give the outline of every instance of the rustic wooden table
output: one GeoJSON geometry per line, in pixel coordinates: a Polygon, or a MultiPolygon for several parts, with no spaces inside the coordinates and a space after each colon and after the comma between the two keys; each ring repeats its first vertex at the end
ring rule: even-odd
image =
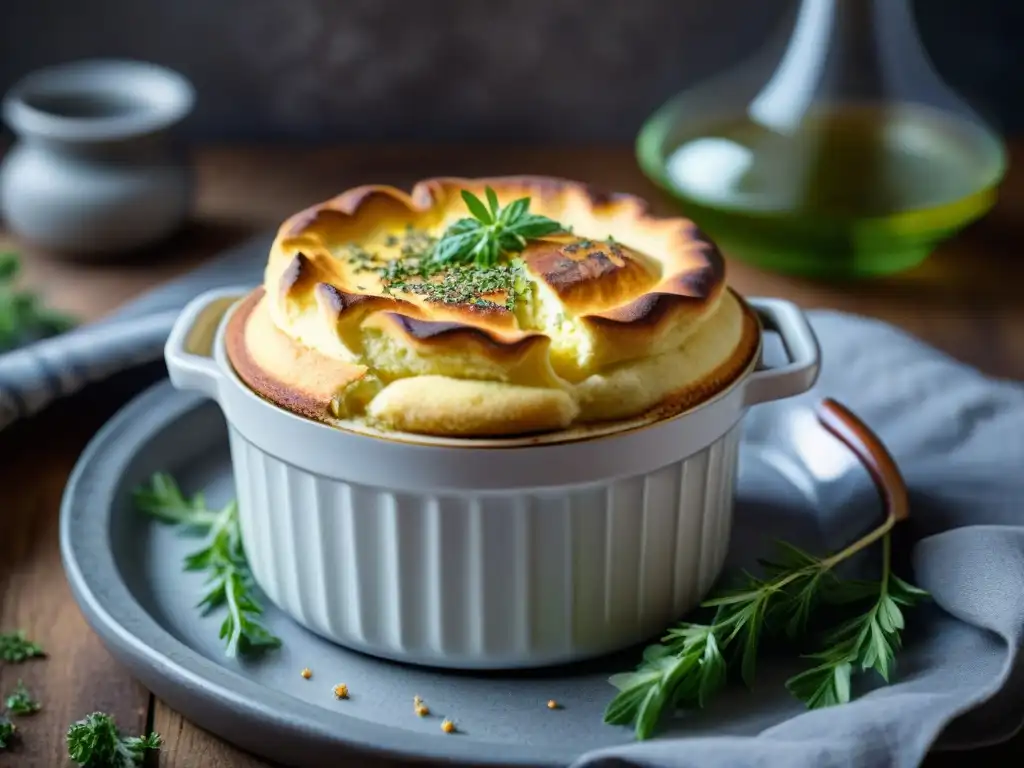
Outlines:
{"type": "MultiPolygon", "coordinates": [[[[17,666],[0,666],[0,691],[7,692],[21,677],[46,704],[42,712],[22,724],[23,741],[17,752],[0,752],[0,767],[49,768],[67,765],[63,734],[69,723],[96,709],[111,712],[126,731],[136,733],[152,726],[165,737],[159,765],[249,768],[266,764],[211,737],[155,698],[114,662],[85,623],[66,586],[58,553],[57,518],[62,489],[77,457],[92,434],[139,385],[136,377],[104,384],[0,435],[0,487],[4,487],[0,527],[0,629],[22,628],[46,647],[50,658],[17,666]]],[[[637,171],[630,148],[384,147],[318,149],[210,148],[198,152],[199,188],[195,221],[172,241],[120,265],[89,266],[66,264],[25,247],[26,279],[54,305],[88,320],[101,317],[137,294],[200,263],[204,259],[251,234],[273,228],[286,214],[356,184],[374,181],[407,186],[420,177],[447,174],[545,173],[583,179],[605,187],[642,194],[667,212],[671,205],[637,171]]],[[[898,277],[856,285],[827,285],[769,274],[731,262],[730,279],[743,293],[789,297],[807,308],[828,307],[874,316],[902,327],[991,375],[1024,380],[1024,258],[1024,170],[1008,176],[999,205],[990,215],[947,244],[921,268],[898,277]]],[[[1024,736],[1008,744],[969,753],[980,764],[1007,765],[1024,745],[1024,736]]],[[[959,764],[968,754],[930,757],[930,768],[959,764]]],[[[1024,142],[1017,142],[1012,155],[1024,161],[1024,142]]],[[[0,247],[15,244],[0,234],[0,247]]]]}

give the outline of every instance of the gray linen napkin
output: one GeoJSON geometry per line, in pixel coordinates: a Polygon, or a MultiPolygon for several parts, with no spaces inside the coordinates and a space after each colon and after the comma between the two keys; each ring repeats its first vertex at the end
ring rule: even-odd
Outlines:
{"type": "MultiPolygon", "coordinates": [[[[819,398],[830,395],[847,405],[881,436],[899,463],[911,493],[912,564],[914,581],[931,592],[935,606],[913,612],[907,646],[898,658],[898,672],[894,685],[878,687],[842,708],[804,712],[790,704],[780,686],[783,675],[766,674],[764,684],[730,697],[724,707],[706,712],[707,736],[655,740],[596,752],[582,757],[573,768],[644,766],[663,768],[869,768],[918,766],[942,733],[941,746],[964,747],[1002,740],[1019,729],[1024,708],[1024,667],[1018,659],[1024,633],[1024,386],[993,380],[890,327],[876,321],[829,312],[809,313],[823,351],[823,371],[813,391],[798,398],[756,407],[747,417],[745,441],[790,425],[807,461],[823,458],[821,433],[798,419],[819,398]],[[742,715],[748,721],[738,735],[723,735],[722,721],[742,715]],[[756,714],[737,713],[745,697],[756,714]]],[[[820,543],[830,549],[851,539],[850,531],[835,530],[847,521],[821,520],[820,543]]]]}
{"type": "MultiPolygon", "coordinates": [[[[1018,729],[1024,707],[1024,666],[1018,662],[1024,621],[1024,386],[991,380],[883,323],[828,311],[809,314],[824,351],[824,368],[814,391],[798,399],[758,406],[747,416],[745,442],[767,441],[782,428],[792,431],[787,442],[799,448],[803,460],[822,462],[828,455],[819,430],[801,420],[809,411],[792,406],[830,396],[848,405],[879,433],[896,457],[911,488],[912,520],[903,526],[912,540],[913,580],[933,594],[935,604],[915,611],[894,684],[869,691],[848,706],[804,713],[780,686],[787,672],[767,665],[754,692],[733,691],[683,738],[660,739],[591,753],[578,760],[577,767],[646,766],[652,768],[873,768],[918,766],[931,746],[965,747],[1003,739],[1018,729]]],[[[208,288],[260,282],[269,236],[247,242],[194,272],[144,296],[100,323],[0,357],[0,426],[39,410],[52,400],[133,365],[158,359],[175,314],[189,299],[208,288]]],[[[830,549],[851,539],[849,515],[839,519],[802,520],[803,529],[771,531],[787,538],[804,534],[810,521],[816,545],[830,549]]],[[[838,479],[826,491],[850,495],[848,509],[873,503],[857,494],[871,493],[870,483],[845,488],[838,479]]],[[[740,486],[740,495],[757,495],[760,489],[740,486]]]]}
{"type": "Polygon", "coordinates": [[[178,312],[191,298],[207,289],[236,284],[256,284],[262,282],[263,267],[274,235],[266,235],[247,241],[190,273],[166,284],[121,307],[118,311],[98,322],[0,356],[0,430],[17,420],[37,413],[56,399],[73,394],[87,385],[134,366],[162,359],[163,347],[178,312]]]}

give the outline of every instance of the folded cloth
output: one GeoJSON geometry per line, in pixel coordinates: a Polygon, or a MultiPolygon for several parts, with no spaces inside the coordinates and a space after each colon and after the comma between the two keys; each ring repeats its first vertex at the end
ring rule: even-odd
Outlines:
{"type": "Polygon", "coordinates": [[[0,356],[0,430],[17,420],[37,413],[56,399],[76,393],[87,385],[138,365],[162,359],[164,345],[177,314],[191,298],[207,289],[236,284],[260,284],[272,234],[245,242],[190,273],[149,292],[124,306],[102,321],[27,346],[0,356]]]}
{"type": "MultiPolygon", "coordinates": [[[[811,405],[827,395],[847,405],[881,437],[896,458],[910,489],[911,520],[903,524],[912,542],[913,582],[932,593],[934,606],[912,609],[906,647],[899,653],[894,684],[875,688],[845,706],[807,712],[795,705],[780,685],[785,676],[764,669],[754,691],[731,693],[725,705],[702,712],[684,737],[673,736],[594,752],[579,759],[573,768],[740,768],[909,768],[920,765],[932,746],[967,747],[1002,740],[1019,730],[1024,709],[1024,669],[1019,656],[1024,628],[1024,387],[1016,383],[995,381],[881,322],[830,312],[810,312],[809,317],[823,349],[823,371],[813,391],[801,397],[755,407],[747,417],[745,442],[761,440],[760,432],[792,426],[791,442],[805,447],[804,460],[829,466],[813,428],[800,421],[811,405]]],[[[848,519],[817,520],[819,543],[830,550],[851,540],[848,519]]]]}
{"type": "MultiPolygon", "coordinates": [[[[1024,670],[1018,660],[1024,618],[1024,386],[992,380],[891,327],[872,320],[831,312],[810,312],[809,316],[824,352],[823,372],[813,391],[801,397],[753,408],[744,426],[746,443],[768,440],[778,429],[791,429],[788,443],[805,452],[796,459],[821,464],[836,460],[814,440],[822,434],[800,420],[821,397],[833,397],[852,409],[883,438],[901,467],[911,492],[911,521],[900,525],[912,542],[913,581],[932,593],[935,605],[914,609],[893,685],[874,688],[843,707],[806,712],[780,686],[788,672],[766,659],[753,692],[728,691],[727,700],[697,715],[682,737],[674,726],[670,736],[587,754],[575,763],[579,768],[642,766],[664,768],[831,768],[908,768],[919,765],[932,746],[965,747],[1004,739],[1018,729],[1024,709],[1024,670]]],[[[138,299],[101,322],[0,357],[0,428],[117,371],[158,359],[176,313],[191,298],[209,288],[260,283],[270,237],[261,237],[138,299]]],[[[794,521],[792,530],[773,532],[790,539],[813,527],[818,546],[831,549],[848,542],[865,521],[821,515],[817,520],[794,521]]],[[[833,485],[829,493],[851,495],[846,509],[864,505],[872,487],[865,481],[855,489],[833,485]]],[[[758,491],[741,486],[740,496],[758,491]]]]}

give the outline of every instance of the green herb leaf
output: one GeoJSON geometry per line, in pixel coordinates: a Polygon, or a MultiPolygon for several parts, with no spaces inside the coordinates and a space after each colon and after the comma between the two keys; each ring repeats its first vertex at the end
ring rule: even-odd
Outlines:
{"type": "Polygon", "coordinates": [[[31,292],[17,289],[14,283],[20,272],[20,261],[15,253],[0,253],[0,351],[12,349],[24,343],[52,336],[67,331],[75,325],[75,321],[68,316],[45,307],[39,297],[31,292]]]}
{"type": "MultiPolygon", "coordinates": [[[[824,650],[808,656],[819,664],[787,681],[787,688],[811,709],[845,703],[850,700],[850,681],[852,674],[874,669],[887,683],[890,678],[896,655],[902,644],[900,635],[906,623],[900,605],[911,606],[927,598],[926,592],[903,581],[891,573],[891,542],[888,533],[883,539],[882,577],[875,585],[870,605],[861,613],[845,621],[824,636],[824,650]]],[[[867,583],[857,582],[851,594],[865,595],[867,583]]]]}
{"type": "Polygon", "coordinates": [[[33,714],[37,712],[41,709],[41,704],[33,698],[21,680],[19,680],[15,691],[8,695],[5,701],[6,708],[14,714],[24,716],[33,714]]]}
{"type": "Polygon", "coordinates": [[[9,748],[15,737],[17,728],[11,721],[0,714],[0,750],[9,748]]]}
{"type": "Polygon", "coordinates": [[[252,593],[255,588],[243,550],[236,502],[230,502],[219,514],[219,519],[214,525],[206,547],[187,556],[185,566],[187,570],[199,570],[208,572],[207,592],[197,605],[205,613],[221,607],[227,607],[227,612],[218,636],[226,642],[226,654],[231,657],[241,653],[246,655],[280,646],[281,641],[258,621],[264,610],[252,593]]]}
{"type": "Polygon", "coordinates": [[[34,657],[41,657],[45,655],[43,649],[37,644],[27,639],[23,631],[19,630],[11,633],[0,633],[0,660],[10,663],[20,663],[34,657]]]}
{"type": "Polygon", "coordinates": [[[492,220],[497,220],[498,218],[500,209],[498,197],[491,187],[486,186],[485,191],[492,220]]]}
{"type": "Polygon", "coordinates": [[[142,765],[146,752],[158,750],[161,745],[160,736],[155,732],[143,737],[122,737],[119,733],[115,722],[110,715],[96,711],[70,726],[66,735],[69,756],[72,761],[85,768],[129,768],[142,765]]]}
{"type": "Polygon", "coordinates": [[[727,676],[727,665],[720,651],[713,632],[706,632],[703,652],[700,663],[701,674],[698,680],[696,696],[698,706],[702,708],[706,706],[714,695],[724,686],[727,676]]]}
{"type": "Polygon", "coordinates": [[[208,531],[218,519],[217,513],[207,509],[203,495],[199,492],[189,499],[184,496],[173,477],[166,473],[158,472],[153,475],[147,484],[136,489],[133,494],[133,500],[137,509],[166,523],[185,526],[186,528],[201,531],[208,531]]]}
{"type": "MultiPolygon", "coordinates": [[[[607,706],[604,717],[605,722],[612,724],[627,724],[634,723],[638,738],[646,738],[652,734],[667,705],[684,698],[678,695],[678,688],[688,675],[696,674],[699,682],[701,661],[706,647],[704,642],[696,642],[686,653],[675,655],[662,646],[651,646],[645,653],[645,660],[635,673],[614,676],[611,680],[621,691],[607,706]]],[[[710,674],[717,674],[717,661],[716,670],[709,670],[710,674]]],[[[687,697],[690,701],[696,697],[687,697]]]]}
{"type": "Polygon", "coordinates": [[[14,279],[20,272],[20,260],[16,254],[9,252],[0,252],[0,282],[8,283],[14,279]]]}
{"type": "Polygon", "coordinates": [[[815,667],[797,675],[787,681],[787,688],[810,708],[818,708],[847,703],[850,699],[850,683],[852,667],[848,661],[835,664],[828,663],[815,667]]]}
{"type": "Polygon", "coordinates": [[[910,607],[916,605],[925,600],[931,599],[929,593],[901,579],[895,574],[890,574],[889,579],[889,593],[893,600],[898,604],[910,607]]]}
{"type": "Polygon", "coordinates": [[[809,656],[817,665],[787,681],[788,690],[812,708],[849,702],[851,695],[851,681],[853,674],[872,668],[888,680],[905,620],[899,605],[912,605],[928,595],[889,573],[889,537],[883,536],[884,573],[880,582],[844,581],[835,576],[834,567],[862,547],[853,545],[827,558],[819,558],[785,542],[779,542],[773,559],[762,562],[766,575],[765,579],[743,572],[734,588],[715,593],[702,604],[715,610],[710,624],[685,623],[668,630],[662,645],[649,648],[636,672],[613,676],[609,681],[620,691],[606,709],[605,721],[617,724],[633,724],[638,739],[650,737],[664,710],[706,706],[735,668],[748,686],[753,684],[762,634],[778,627],[793,640],[806,634],[812,613],[819,604],[852,605],[872,601],[868,609],[832,629],[824,638],[824,650],[809,656]]]}
{"type": "Polygon", "coordinates": [[[227,612],[218,635],[225,643],[227,656],[252,654],[281,646],[281,640],[270,632],[260,621],[264,609],[254,595],[256,586],[249,568],[242,543],[237,503],[232,501],[219,511],[209,510],[200,494],[186,500],[173,478],[164,473],[156,473],[148,484],[135,491],[135,501],[139,510],[158,519],[188,529],[205,531],[207,539],[204,547],[185,556],[184,570],[207,572],[206,592],[196,606],[205,614],[225,607],[227,612]]]}
{"type": "Polygon", "coordinates": [[[492,188],[487,187],[484,192],[490,207],[468,190],[462,190],[461,195],[473,217],[460,219],[450,225],[432,250],[430,261],[439,264],[459,263],[490,267],[497,265],[503,258],[522,251],[530,240],[566,230],[562,225],[549,218],[528,212],[529,198],[517,199],[504,208],[500,208],[497,195],[492,188]]]}
{"type": "Polygon", "coordinates": [[[509,231],[520,238],[527,240],[542,237],[562,230],[561,225],[547,217],[531,214],[525,214],[518,219],[512,221],[507,225],[509,231]]]}
{"type": "Polygon", "coordinates": [[[524,218],[527,214],[530,203],[530,198],[518,198],[509,204],[502,212],[500,217],[500,221],[507,226],[513,226],[524,218]]]}
{"type": "MultiPolygon", "coordinates": [[[[476,219],[486,224],[492,224],[495,220],[488,208],[477,197],[467,190],[462,190],[461,195],[469,210],[476,219]]],[[[497,197],[491,188],[487,186],[487,198],[497,197]]]]}

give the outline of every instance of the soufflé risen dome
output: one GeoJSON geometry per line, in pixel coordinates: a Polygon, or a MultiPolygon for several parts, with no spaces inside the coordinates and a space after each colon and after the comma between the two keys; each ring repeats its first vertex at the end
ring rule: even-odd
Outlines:
{"type": "Polygon", "coordinates": [[[451,437],[496,437],[584,430],[596,424],[671,416],[720,392],[753,363],[760,333],[750,310],[726,285],[721,253],[688,219],[653,217],[641,199],[624,195],[598,195],[583,184],[540,176],[482,179],[439,178],[420,182],[409,194],[389,186],[363,186],[295,215],[282,225],[271,250],[263,284],[238,306],[227,327],[228,355],[237,374],[257,394],[290,411],[343,428],[451,437]]]}

